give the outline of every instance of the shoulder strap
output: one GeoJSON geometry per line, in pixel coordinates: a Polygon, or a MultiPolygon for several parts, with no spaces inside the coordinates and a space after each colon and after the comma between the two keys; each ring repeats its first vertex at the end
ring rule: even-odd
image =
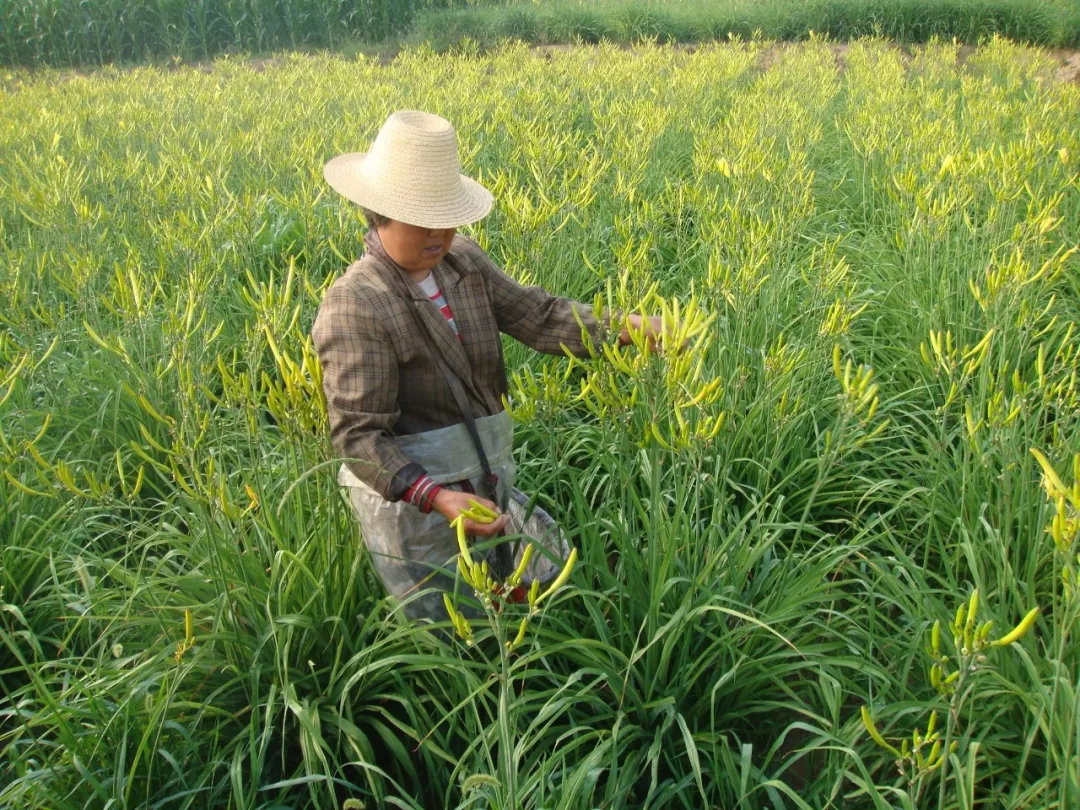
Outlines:
{"type": "MultiPolygon", "coordinates": [[[[498,504],[501,510],[505,510],[506,504],[500,503],[497,494],[497,481],[491,469],[476,426],[474,416],[461,380],[446,364],[440,364],[449,386],[463,416],[467,428],[474,445],[484,473],[484,483],[487,490],[486,495],[489,499],[498,504]]],[[[464,275],[465,271],[458,262],[457,258],[448,253],[443,259],[454,268],[460,275],[464,275]]]]}
{"type": "MultiPolygon", "coordinates": [[[[497,505],[501,512],[506,512],[509,504],[509,487],[504,487],[505,498],[500,499],[498,493],[498,480],[492,470],[481,440],[467,394],[460,379],[446,363],[438,363],[463,416],[465,425],[471,438],[483,471],[482,483],[485,497],[497,505]]],[[[513,571],[513,560],[516,555],[516,548],[512,551],[507,543],[500,543],[494,548],[496,565],[500,577],[505,578],[513,571]]]]}
{"type": "MultiPolygon", "coordinates": [[[[505,498],[500,499],[498,495],[498,481],[492,470],[477,428],[473,412],[463,383],[456,373],[444,362],[439,362],[439,366],[462,415],[483,471],[482,483],[485,497],[497,505],[501,512],[506,512],[509,504],[509,487],[504,487],[505,498]]],[[[504,577],[509,576],[513,569],[514,554],[506,543],[499,543],[495,549],[496,561],[500,576],[504,577]]],[[[433,339],[418,313],[412,312],[419,322],[420,328],[434,350],[433,339]]],[[[460,274],[462,270],[455,260],[447,254],[446,258],[460,274]]],[[[431,305],[430,301],[416,301],[413,306],[431,305]]]]}
{"type": "Polygon", "coordinates": [[[456,374],[444,364],[440,364],[447,382],[464,418],[464,422],[472,440],[484,473],[483,480],[485,491],[485,496],[498,505],[504,511],[506,504],[500,502],[497,495],[497,480],[492,471],[480,437],[477,429],[473,413],[463,386],[456,374]]]}

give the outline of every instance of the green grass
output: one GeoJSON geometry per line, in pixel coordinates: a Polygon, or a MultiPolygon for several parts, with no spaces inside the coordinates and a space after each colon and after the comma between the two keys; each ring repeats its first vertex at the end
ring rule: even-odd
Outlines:
{"type": "Polygon", "coordinates": [[[210,58],[224,52],[263,54],[282,49],[351,48],[358,42],[375,44],[400,35],[411,23],[417,11],[448,5],[438,0],[198,0],[186,3],[180,0],[10,0],[0,3],[0,65],[80,66],[210,58]]]}
{"type": "Polygon", "coordinates": [[[876,34],[904,42],[925,42],[935,37],[975,44],[995,34],[1024,43],[1063,47],[1080,47],[1080,6],[1067,0],[603,0],[594,3],[577,0],[552,0],[548,2],[522,2],[427,12],[418,18],[412,38],[431,42],[438,48],[450,47],[467,38],[487,47],[507,38],[542,44],[609,41],[629,43],[655,38],[662,42],[693,42],[759,35],[769,39],[803,40],[813,32],[843,41],[876,34]]]}
{"type": "Polygon", "coordinates": [[[543,58],[520,46],[453,56],[407,49],[386,69],[369,58],[287,55],[261,72],[231,58],[197,69],[1,74],[0,107],[0,808],[338,808],[355,798],[369,807],[674,808],[1067,808],[1079,801],[1078,599],[1061,575],[1076,571],[1078,492],[1060,496],[1064,534],[1045,532],[1054,515],[1032,447],[1046,454],[1068,488],[1079,482],[1080,260],[1080,88],[1057,82],[1047,55],[996,39],[957,67],[957,46],[937,43],[906,56],[879,39],[854,44],[841,71],[827,42],[817,39],[763,58],[769,45],[566,49],[543,58]],[[400,622],[372,570],[337,484],[308,333],[324,289],[361,250],[361,217],[321,179],[325,160],[368,143],[391,109],[438,111],[457,125],[466,169],[496,192],[496,210],[471,232],[513,276],[586,301],[599,292],[631,305],[656,281],[663,297],[696,298],[716,319],[686,356],[701,363],[701,381],[654,356],[629,377],[596,358],[573,368],[507,341],[521,486],[558,519],[582,550],[577,569],[508,658],[495,643],[521,616],[476,623],[473,648],[400,622]],[[891,746],[938,715],[937,730],[956,749],[943,768],[905,778],[859,720],[864,704],[891,746]],[[1015,645],[985,650],[977,671],[954,648],[948,624],[975,588],[993,640],[1039,605],[1035,627],[1015,645]],[[726,414],[715,441],[686,441],[673,408],[706,379],[720,379],[720,399],[679,411],[690,427],[726,414]],[[937,620],[951,671],[965,664],[956,695],[941,694],[931,683],[928,641],[937,620]],[[843,382],[847,361],[874,368],[864,396],[843,382]],[[580,396],[582,380],[600,385],[610,406],[580,396]],[[646,436],[653,423],[672,451],[646,436]]]}
{"type": "Polygon", "coordinates": [[[303,50],[330,49],[349,54],[361,48],[396,49],[398,42],[429,42],[441,51],[469,40],[489,48],[508,38],[539,44],[610,41],[629,44],[655,38],[662,42],[694,42],[758,36],[781,40],[804,40],[813,32],[843,41],[876,34],[905,42],[925,42],[935,37],[975,44],[995,34],[1020,42],[1061,47],[1080,47],[1080,6],[1070,0],[684,0],[572,0],[492,2],[441,0],[203,0],[189,4],[163,0],[90,0],[81,3],[50,0],[0,3],[0,65],[71,67],[205,60],[224,53],[263,56],[282,49],[303,50]]]}

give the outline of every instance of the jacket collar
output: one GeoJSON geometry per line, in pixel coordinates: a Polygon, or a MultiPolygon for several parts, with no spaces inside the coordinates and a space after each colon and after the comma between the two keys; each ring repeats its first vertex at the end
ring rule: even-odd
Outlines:
{"type": "MultiPolygon", "coordinates": [[[[397,295],[412,302],[412,307],[445,363],[469,386],[472,382],[471,366],[463,345],[443,315],[402,267],[395,262],[384,249],[376,229],[370,227],[364,241],[369,253],[377,260],[371,264],[375,271],[397,295]]],[[[465,309],[454,295],[454,290],[463,275],[458,268],[444,260],[432,270],[436,281],[446,298],[460,329],[467,322],[465,309]]]]}

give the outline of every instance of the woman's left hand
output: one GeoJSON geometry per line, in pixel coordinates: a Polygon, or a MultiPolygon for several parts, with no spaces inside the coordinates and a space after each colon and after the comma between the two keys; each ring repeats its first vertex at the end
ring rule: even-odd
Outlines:
{"type": "MultiPolygon", "coordinates": [[[[663,349],[662,344],[663,322],[661,316],[648,316],[644,318],[636,313],[628,316],[631,328],[638,330],[644,325],[647,344],[649,349],[654,351],[663,349]]],[[[624,327],[619,336],[619,344],[625,346],[632,342],[629,330],[624,327]]]]}
{"type": "MultiPolygon", "coordinates": [[[[493,511],[498,511],[497,506],[491,501],[470,493],[458,491],[443,487],[436,495],[432,508],[446,517],[449,522],[453,522],[462,511],[468,511],[471,507],[470,501],[474,500],[493,511]]],[[[493,537],[506,528],[510,516],[504,513],[490,523],[481,523],[467,518],[464,523],[466,534],[484,537],[493,537]]]]}

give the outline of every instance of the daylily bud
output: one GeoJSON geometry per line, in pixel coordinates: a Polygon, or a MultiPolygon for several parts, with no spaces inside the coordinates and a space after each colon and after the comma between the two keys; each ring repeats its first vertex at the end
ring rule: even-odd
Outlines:
{"type": "Polygon", "coordinates": [[[534,545],[527,545],[522,554],[521,560],[517,568],[510,577],[509,581],[513,588],[519,585],[524,574],[527,569],[534,551],[534,545]]]}
{"type": "Polygon", "coordinates": [[[515,638],[512,642],[507,642],[507,646],[509,650],[513,650],[522,643],[525,637],[528,621],[527,616],[521,620],[518,632],[515,638]]]}
{"type": "Polygon", "coordinates": [[[991,643],[991,646],[1006,646],[1022,638],[1033,626],[1039,612],[1039,608],[1035,607],[1029,612],[1014,629],[1004,636],[991,643]]]}
{"type": "Polygon", "coordinates": [[[881,747],[891,752],[896,758],[902,758],[901,752],[885,740],[878,731],[874,723],[868,707],[864,705],[861,708],[861,715],[863,723],[871,738],[881,747]]]}
{"type": "Polygon", "coordinates": [[[535,605],[539,605],[539,603],[562,587],[568,579],[574,567],[578,555],[577,548],[573,548],[561,572],[549,588],[542,594],[537,597],[535,605]]]}

